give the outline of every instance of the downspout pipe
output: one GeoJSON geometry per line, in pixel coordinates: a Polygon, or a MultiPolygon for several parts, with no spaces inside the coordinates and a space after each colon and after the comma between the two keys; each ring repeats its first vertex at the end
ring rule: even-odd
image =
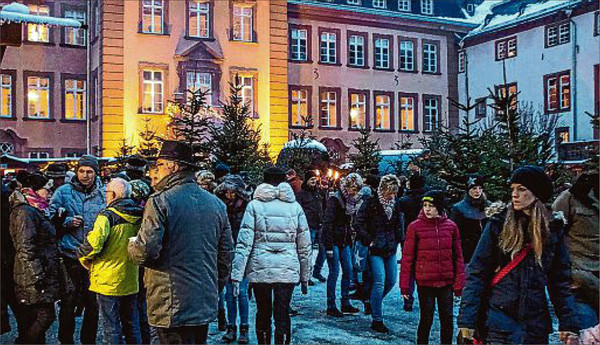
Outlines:
{"type": "Polygon", "coordinates": [[[92,21],[91,0],[86,0],[86,10],[87,14],[86,18],[88,23],[86,33],[86,55],[87,53],[86,62],[86,88],[87,92],[86,103],[86,152],[88,155],[92,154],[91,141],[91,119],[92,101],[91,103],[92,96],[90,91],[92,90],[91,81],[91,33],[92,25],[89,24],[93,22],[92,21]]]}
{"type": "Polygon", "coordinates": [[[570,92],[572,108],[573,128],[573,141],[578,141],[578,126],[577,119],[578,121],[577,92],[577,81],[578,83],[577,74],[577,55],[578,51],[577,36],[577,26],[575,22],[572,17],[573,9],[571,8],[565,11],[569,19],[571,27],[572,55],[571,78],[570,82],[571,88],[571,92],[570,92]]]}

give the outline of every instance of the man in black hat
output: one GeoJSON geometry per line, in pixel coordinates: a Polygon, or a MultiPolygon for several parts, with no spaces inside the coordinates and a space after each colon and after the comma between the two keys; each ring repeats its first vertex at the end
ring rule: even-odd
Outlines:
{"type": "Polygon", "coordinates": [[[65,179],[68,168],[66,164],[60,163],[52,163],[46,168],[45,175],[48,179],[53,179],[52,188],[52,192],[56,191],[57,189],[65,183],[65,179]]]}
{"type": "Polygon", "coordinates": [[[466,192],[464,199],[451,207],[450,217],[457,225],[459,229],[461,238],[461,246],[463,253],[464,263],[469,263],[481,236],[487,220],[485,212],[485,208],[491,204],[486,198],[483,189],[484,180],[483,176],[473,174],[468,176],[467,175],[466,192]]]}
{"type": "Polygon", "coordinates": [[[147,289],[147,311],[149,324],[157,329],[160,343],[165,344],[181,343],[191,344],[195,343],[205,344],[208,332],[208,324],[217,317],[217,304],[218,294],[229,278],[233,250],[232,237],[225,205],[215,196],[207,192],[197,185],[192,167],[192,150],[187,144],[176,141],[165,141],[159,153],[155,172],[158,182],[154,187],[156,191],[147,202],[141,227],[137,237],[131,238],[128,250],[131,258],[137,263],[145,267],[144,281],[147,289]]]}

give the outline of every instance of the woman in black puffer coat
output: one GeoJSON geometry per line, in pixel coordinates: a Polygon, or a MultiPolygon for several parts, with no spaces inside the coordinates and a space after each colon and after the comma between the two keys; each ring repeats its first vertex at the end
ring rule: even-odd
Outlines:
{"type": "Polygon", "coordinates": [[[49,191],[44,188],[48,180],[40,174],[32,174],[24,177],[21,182],[24,187],[14,192],[10,198],[11,211],[10,220],[10,231],[16,253],[14,267],[15,292],[19,307],[18,318],[19,342],[27,344],[45,344],[45,334],[55,319],[54,304],[59,294],[58,253],[55,230],[53,226],[45,216],[45,212],[48,206],[48,197],[49,191]]]}
{"type": "Polygon", "coordinates": [[[460,312],[457,323],[463,338],[471,339],[476,331],[484,342],[498,344],[547,344],[552,327],[546,294],[547,289],[559,322],[559,338],[566,343],[576,343],[580,325],[575,310],[575,300],[570,288],[571,277],[569,256],[563,238],[565,223],[561,214],[552,214],[544,204],[552,196],[552,183],[540,167],[528,166],[516,170],[511,178],[512,202],[508,207],[489,207],[490,218],[469,265],[467,269],[467,280],[463,292],[460,312]],[[502,271],[516,257],[525,257],[500,280],[494,279],[498,270],[502,271]]]}

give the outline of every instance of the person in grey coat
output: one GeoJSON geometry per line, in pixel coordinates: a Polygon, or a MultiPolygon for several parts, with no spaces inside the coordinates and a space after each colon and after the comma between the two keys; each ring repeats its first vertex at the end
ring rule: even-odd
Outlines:
{"type": "Polygon", "coordinates": [[[231,278],[234,285],[234,297],[239,289],[240,283],[245,276],[252,285],[257,304],[256,331],[258,344],[271,344],[271,318],[275,320],[275,332],[274,339],[276,344],[289,344],[291,340],[291,323],[289,313],[291,297],[296,284],[301,281],[303,293],[307,293],[308,282],[311,276],[311,244],[309,227],[302,207],[297,203],[291,186],[285,182],[285,173],[277,168],[267,168],[264,173],[264,183],[258,186],[254,194],[254,200],[248,204],[241,225],[238,237],[231,278]]]}
{"type": "Polygon", "coordinates": [[[50,201],[49,213],[51,218],[58,216],[64,217],[64,222],[57,228],[58,248],[68,277],[75,287],[75,293],[62,295],[60,305],[58,339],[62,344],[73,344],[75,328],[75,318],[78,310],[84,309],[84,315],[80,337],[80,341],[85,344],[92,344],[96,342],[96,335],[98,327],[98,308],[95,294],[89,291],[89,272],[82,267],[77,259],[77,250],[92,229],[97,216],[106,206],[106,195],[105,186],[100,182],[98,160],[92,156],[84,155],[79,159],[75,177],[69,182],[63,185],[56,190],[50,201]]]}
{"type": "Polygon", "coordinates": [[[128,250],[131,259],[138,264],[145,267],[144,284],[147,290],[147,311],[149,324],[157,328],[160,344],[205,344],[208,332],[208,324],[217,317],[218,291],[223,288],[229,277],[233,247],[231,231],[225,205],[215,196],[204,190],[196,183],[192,165],[192,150],[187,144],[176,141],[164,141],[156,165],[159,182],[155,187],[156,192],[149,198],[138,235],[130,239],[128,250]]]}

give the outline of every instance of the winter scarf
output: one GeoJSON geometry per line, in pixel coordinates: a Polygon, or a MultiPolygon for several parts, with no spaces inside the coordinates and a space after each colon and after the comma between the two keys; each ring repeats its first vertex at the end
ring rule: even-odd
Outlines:
{"type": "Polygon", "coordinates": [[[22,190],[21,191],[27,201],[31,206],[36,208],[41,211],[44,212],[48,209],[49,206],[48,199],[43,198],[38,195],[33,189],[29,188],[22,188],[22,190]]]}
{"type": "Polygon", "coordinates": [[[361,196],[360,193],[356,193],[354,196],[350,196],[346,188],[345,184],[341,183],[343,184],[340,184],[340,191],[345,201],[346,214],[351,216],[355,215],[356,211],[358,211],[359,201],[361,196]]]}
{"type": "Polygon", "coordinates": [[[544,204],[538,198],[534,203],[529,206],[530,213],[529,217],[522,212],[515,211],[512,204],[508,206],[505,222],[500,237],[499,245],[504,253],[510,253],[512,258],[521,250],[526,243],[530,241],[535,255],[537,264],[541,267],[541,259],[543,248],[543,244],[549,231],[548,227],[550,215],[544,204]]]}
{"type": "Polygon", "coordinates": [[[388,220],[391,219],[396,201],[396,198],[387,199],[382,196],[381,188],[382,187],[378,188],[378,197],[380,202],[383,207],[385,212],[388,219],[388,220]]]}

